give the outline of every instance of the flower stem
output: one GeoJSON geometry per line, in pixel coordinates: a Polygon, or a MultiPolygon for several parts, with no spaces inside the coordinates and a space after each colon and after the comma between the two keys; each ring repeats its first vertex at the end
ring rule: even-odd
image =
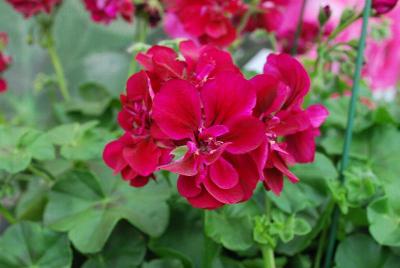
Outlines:
{"type": "MultiPolygon", "coordinates": [[[[349,107],[347,125],[345,133],[345,139],[343,149],[342,160],[339,169],[339,180],[342,182],[344,178],[343,175],[344,171],[347,167],[349,162],[349,153],[351,144],[352,136],[352,132],[354,120],[356,105],[358,97],[359,87],[361,76],[361,71],[363,64],[367,33],[369,17],[371,13],[371,0],[366,0],[363,15],[363,21],[361,35],[358,47],[356,62],[356,66],[353,81],[352,94],[349,107]]],[[[332,267],[331,263],[335,247],[336,239],[336,235],[338,227],[340,213],[339,209],[336,205],[335,207],[331,227],[329,231],[329,236],[327,252],[326,253],[324,267],[328,268],[332,267]]]]}
{"type": "MultiPolygon", "coordinates": [[[[136,21],[136,30],[134,40],[135,43],[145,43],[147,38],[148,29],[148,24],[146,18],[140,18],[138,17],[136,21]]],[[[128,76],[132,75],[133,74],[138,71],[138,65],[136,61],[136,53],[135,50],[132,54],[132,59],[130,65],[128,76]]]]}
{"type": "Polygon", "coordinates": [[[1,204],[1,201],[0,203],[0,214],[11,224],[17,223],[15,222],[17,221],[10,211],[1,204]]]}
{"type": "Polygon", "coordinates": [[[297,23],[297,28],[295,34],[294,42],[291,53],[294,57],[297,53],[299,42],[300,36],[301,36],[303,21],[305,11],[306,3],[307,5],[307,0],[303,0],[300,13],[299,19],[297,23]]]}
{"type": "Polygon", "coordinates": [[[61,93],[65,101],[69,101],[70,99],[70,95],[67,87],[67,83],[65,77],[63,67],[62,67],[60,59],[55,47],[54,42],[51,40],[48,45],[47,48],[54,70],[56,74],[57,80],[60,90],[61,93]]]}
{"type": "MultiPolygon", "coordinates": [[[[275,264],[274,251],[273,247],[270,245],[266,244],[261,246],[262,256],[263,258],[264,268],[275,268],[276,266],[275,264]]],[[[269,202],[267,193],[265,190],[265,197],[264,195],[265,201],[265,213],[267,218],[270,219],[271,215],[271,203],[269,202]]]]}

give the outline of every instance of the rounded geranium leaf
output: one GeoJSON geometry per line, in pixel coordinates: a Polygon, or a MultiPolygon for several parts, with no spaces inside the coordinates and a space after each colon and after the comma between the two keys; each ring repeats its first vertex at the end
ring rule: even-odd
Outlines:
{"type": "Polygon", "coordinates": [[[30,222],[20,222],[20,223],[10,226],[5,232],[0,239],[0,267],[16,268],[19,267],[55,268],[66,268],[71,266],[72,262],[72,253],[68,239],[65,234],[58,233],[40,225],[41,224],[30,222]]]}
{"type": "Polygon", "coordinates": [[[84,253],[94,253],[101,250],[118,221],[125,219],[143,232],[151,236],[158,236],[165,230],[168,220],[168,209],[166,201],[170,194],[167,185],[161,182],[157,183],[151,183],[143,188],[137,188],[129,187],[123,180],[113,177],[104,166],[95,166],[100,176],[96,178],[92,173],[73,171],[62,176],[54,185],[49,195],[49,202],[44,214],[44,222],[55,230],[68,232],[69,238],[77,249],[84,253]]]}

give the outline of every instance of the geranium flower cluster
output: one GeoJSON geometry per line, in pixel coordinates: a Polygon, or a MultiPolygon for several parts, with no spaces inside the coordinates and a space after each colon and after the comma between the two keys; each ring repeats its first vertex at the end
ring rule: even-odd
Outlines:
{"type": "Polygon", "coordinates": [[[193,40],[196,40],[202,44],[211,44],[223,47],[229,45],[234,42],[237,36],[237,31],[235,28],[234,19],[242,13],[246,8],[245,4],[240,0],[225,1],[223,0],[174,0],[165,2],[167,12],[165,20],[165,29],[167,33],[173,37],[187,37],[193,40]]]}
{"type": "Polygon", "coordinates": [[[84,0],[85,8],[91,13],[91,17],[94,22],[108,24],[114,20],[120,15],[125,21],[132,22],[135,10],[135,7],[132,0],[84,0]]]}
{"type": "Polygon", "coordinates": [[[178,192],[195,207],[207,209],[214,209],[226,204],[232,204],[246,201],[251,197],[258,182],[262,181],[267,189],[279,195],[283,186],[283,177],[287,176],[292,182],[297,182],[298,178],[288,170],[288,165],[313,161],[315,151],[314,139],[318,134],[318,129],[329,113],[322,105],[313,105],[305,110],[301,107],[305,96],[310,89],[310,80],[305,70],[298,61],[285,54],[269,55],[263,74],[247,80],[232,60],[230,54],[210,45],[199,47],[192,41],[180,42],[180,55],[170,48],[162,46],[154,46],[145,53],[138,54],[137,61],[143,66],[143,70],[131,76],[127,82],[126,94],[121,95],[122,109],[118,116],[118,122],[125,132],[122,137],[106,145],[103,156],[105,163],[133,186],[142,187],[151,179],[155,179],[154,172],[161,170],[166,170],[179,175],[177,184],[178,192]]]}
{"type": "Polygon", "coordinates": [[[3,77],[2,79],[2,74],[9,66],[11,62],[11,57],[4,54],[3,49],[7,46],[8,42],[8,37],[7,33],[3,32],[0,32],[0,93],[5,92],[7,89],[7,83],[5,79],[3,77]]]}
{"type": "Polygon", "coordinates": [[[14,7],[14,9],[20,13],[26,18],[36,15],[42,12],[51,13],[54,7],[62,2],[62,0],[5,0],[14,7]]]}

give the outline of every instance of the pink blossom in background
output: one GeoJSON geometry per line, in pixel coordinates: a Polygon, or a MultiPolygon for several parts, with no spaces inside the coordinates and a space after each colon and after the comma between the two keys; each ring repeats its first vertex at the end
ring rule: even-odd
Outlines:
{"type": "MultiPolygon", "coordinates": [[[[390,35],[383,40],[375,40],[370,34],[367,40],[367,44],[365,54],[365,65],[363,71],[363,76],[375,92],[384,91],[395,92],[400,79],[400,24],[397,22],[400,17],[400,6],[398,6],[393,10],[384,16],[372,18],[370,22],[370,29],[375,25],[382,24],[386,19],[389,23],[390,35]]],[[[336,41],[349,41],[353,39],[358,39],[361,31],[361,20],[347,29],[340,35],[336,41]]]]}
{"type": "Polygon", "coordinates": [[[86,8],[91,14],[92,20],[98,23],[108,24],[114,20],[120,15],[124,20],[128,22],[132,22],[134,16],[135,8],[134,3],[130,0],[83,0],[86,8]]]}
{"type": "Polygon", "coordinates": [[[41,12],[43,12],[50,13],[54,7],[55,6],[61,3],[62,0],[6,0],[9,4],[13,6],[14,9],[20,13],[26,18],[28,18],[41,12]]]}
{"type": "Polygon", "coordinates": [[[398,1],[399,0],[373,0],[372,3],[372,8],[375,10],[376,14],[381,15],[389,12],[397,5],[398,1]]]}

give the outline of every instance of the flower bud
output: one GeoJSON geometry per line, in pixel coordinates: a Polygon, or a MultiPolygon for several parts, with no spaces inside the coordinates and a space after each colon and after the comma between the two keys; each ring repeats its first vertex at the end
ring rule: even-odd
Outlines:
{"type": "Polygon", "coordinates": [[[321,26],[325,25],[326,23],[329,19],[332,13],[331,9],[329,5],[324,5],[326,6],[321,7],[319,13],[319,17],[318,15],[319,22],[321,26]]]}
{"type": "Polygon", "coordinates": [[[396,5],[398,1],[399,0],[373,0],[372,3],[372,7],[375,11],[375,14],[378,15],[384,14],[390,12],[396,5]]]}

